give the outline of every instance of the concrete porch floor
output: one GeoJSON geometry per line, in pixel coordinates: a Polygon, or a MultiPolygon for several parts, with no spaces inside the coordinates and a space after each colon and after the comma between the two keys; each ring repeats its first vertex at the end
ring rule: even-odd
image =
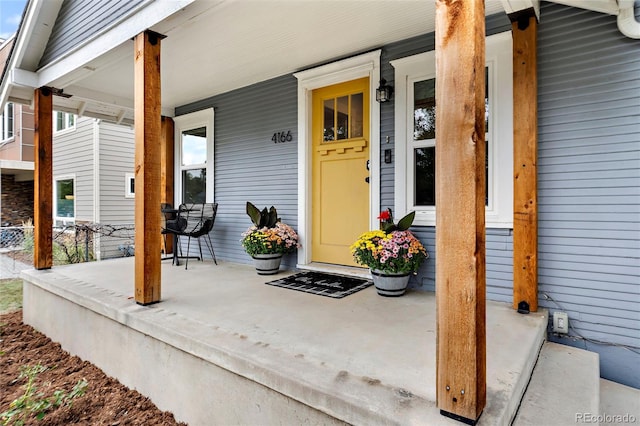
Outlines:
{"type": "MultiPolygon", "coordinates": [[[[189,261],[189,270],[162,262],[162,302],[145,307],[134,304],[133,257],[53,268],[45,271],[24,270],[24,321],[60,343],[65,350],[93,363],[128,386],[150,397],[160,409],[172,411],[177,419],[192,424],[289,424],[304,421],[310,424],[461,424],[440,415],[436,405],[436,325],[435,294],[411,291],[401,298],[378,297],[373,286],[339,300],[263,285],[267,281],[293,273],[289,271],[270,277],[258,276],[250,265],[189,261]],[[204,373],[212,364],[220,375],[204,373]],[[248,390],[253,386],[261,387],[259,391],[248,390]]],[[[522,316],[503,303],[487,302],[487,404],[478,424],[485,425],[510,425],[546,334],[547,318],[545,311],[522,316]]]]}

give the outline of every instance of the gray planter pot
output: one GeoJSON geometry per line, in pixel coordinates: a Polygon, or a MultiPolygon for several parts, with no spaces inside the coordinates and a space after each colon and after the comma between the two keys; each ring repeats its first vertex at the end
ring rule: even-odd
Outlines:
{"type": "Polygon", "coordinates": [[[283,255],[280,253],[276,254],[257,254],[252,256],[254,264],[256,271],[259,275],[273,275],[278,273],[283,255]]]}
{"type": "Polygon", "coordinates": [[[371,272],[374,285],[379,295],[389,297],[396,297],[404,294],[408,285],[411,273],[390,273],[372,269],[371,272]]]}

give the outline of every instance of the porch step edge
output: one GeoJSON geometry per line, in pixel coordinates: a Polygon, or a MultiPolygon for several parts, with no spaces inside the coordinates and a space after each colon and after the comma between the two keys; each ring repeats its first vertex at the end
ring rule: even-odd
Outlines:
{"type": "Polygon", "coordinates": [[[619,383],[600,378],[600,412],[601,420],[600,424],[633,423],[640,421],[640,389],[633,388],[619,383]]]}
{"type": "Polygon", "coordinates": [[[600,388],[599,357],[597,353],[546,341],[543,346],[529,383],[513,423],[514,426],[523,426],[549,424],[560,425],[574,425],[586,416],[598,416],[600,411],[600,388]]]}

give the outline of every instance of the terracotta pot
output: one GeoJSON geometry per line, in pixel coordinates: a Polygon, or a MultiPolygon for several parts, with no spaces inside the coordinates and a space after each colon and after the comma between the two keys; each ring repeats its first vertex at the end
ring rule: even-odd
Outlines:
{"type": "Polygon", "coordinates": [[[411,273],[393,273],[371,269],[372,276],[374,285],[379,295],[389,297],[396,297],[404,294],[408,285],[411,273]]]}
{"type": "Polygon", "coordinates": [[[273,275],[278,273],[283,255],[280,252],[275,254],[258,254],[251,256],[254,260],[254,264],[256,271],[259,275],[273,275]]]}

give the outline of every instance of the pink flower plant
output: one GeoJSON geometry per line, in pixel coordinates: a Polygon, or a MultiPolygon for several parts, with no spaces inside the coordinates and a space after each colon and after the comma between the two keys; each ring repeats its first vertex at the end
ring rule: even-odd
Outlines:
{"type": "Polygon", "coordinates": [[[412,224],[415,213],[413,212],[401,219],[397,225],[393,222],[391,210],[390,209],[380,214],[383,229],[365,232],[352,244],[350,248],[356,262],[374,270],[393,273],[416,273],[420,266],[429,256],[423,245],[408,229],[412,224]]]}

